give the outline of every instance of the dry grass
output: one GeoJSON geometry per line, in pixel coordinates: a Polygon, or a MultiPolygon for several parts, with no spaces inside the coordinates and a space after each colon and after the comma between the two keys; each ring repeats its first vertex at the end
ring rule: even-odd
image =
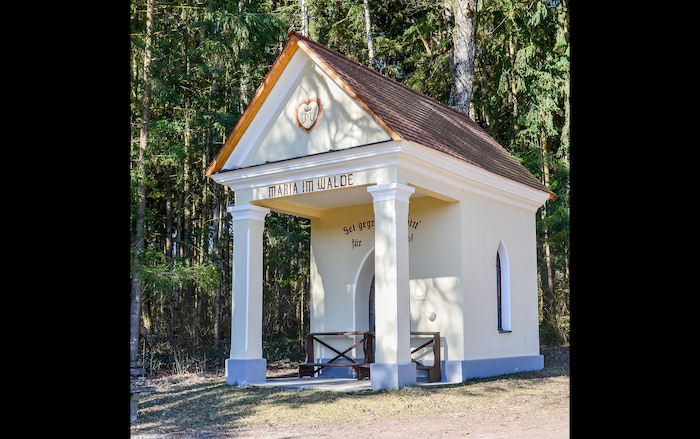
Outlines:
{"type": "MultiPolygon", "coordinates": [[[[148,380],[158,391],[145,395],[139,405],[138,420],[131,427],[132,434],[146,437],[210,437],[203,433],[211,432],[221,436],[248,431],[265,431],[265,429],[312,428],[323,437],[324,427],[331,433],[335,425],[367,424],[406,420],[439,423],[469,419],[472,423],[479,419],[493,418],[493,413],[521,420],[532,419],[535,424],[547,416],[568,417],[569,400],[568,354],[565,363],[549,366],[543,370],[468,381],[462,384],[442,387],[407,387],[397,391],[390,390],[377,392],[347,393],[308,390],[291,391],[278,388],[234,387],[225,384],[222,376],[197,374],[177,375],[148,380]]],[[[411,426],[416,422],[403,423],[411,426]]]]}

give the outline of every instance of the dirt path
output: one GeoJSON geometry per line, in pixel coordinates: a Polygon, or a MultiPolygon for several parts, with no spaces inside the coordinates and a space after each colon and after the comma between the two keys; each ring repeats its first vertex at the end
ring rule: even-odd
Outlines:
{"type": "Polygon", "coordinates": [[[392,419],[376,420],[358,423],[317,424],[307,425],[263,425],[250,429],[206,430],[195,432],[177,432],[161,434],[148,434],[131,436],[140,439],[262,438],[269,439],[354,437],[391,439],[396,438],[405,439],[413,437],[448,438],[466,437],[471,438],[535,439],[569,438],[569,412],[540,415],[521,415],[510,412],[500,412],[495,407],[489,410],[436,418],[426,418],[416,417],[398,420],[392,419]]]}
{"type": "Polygon", "coordinates": [[[434,418],[423,418],[417,417],[400,420],[390,419],[357,423],[324,424],[301,427],[297,426],[264,426],[253,429],[227,433],[227,436],[185,436],[189,438],[219,437],[230,438],[264,438],[268,439],[353,437],[391,439],[396,438],[405,439],[413,437],[446,438],[466,437],[471,438],[538,439],[569,438],[569,413],[548,414],[536,416],[521,416],[510,413],[498,413],[495,409],[487,412],[477,413],[461,416],[434,418]]]}
{"type": "Polygon", "coordinates": [[[505,438],[532,439],[569,437],[569,385],[567,348],[545,356],[545,364],[551,364],[542,371],[521,373],[481,380],[473,380],[461,385],[439,388],[405,388],[400,391],[353,394],[331,392],[229,387],[221,383],[221,377],[196,375],[182,377],[169,377],[153,380],[159,391],[144,400],[139,412],[139,419],[131,428],[132,438],[145,439],[248,438],[284,439],[289,438],[328,438],[347,437],[408,439],[412,437],[451,438],[505,438]]]}

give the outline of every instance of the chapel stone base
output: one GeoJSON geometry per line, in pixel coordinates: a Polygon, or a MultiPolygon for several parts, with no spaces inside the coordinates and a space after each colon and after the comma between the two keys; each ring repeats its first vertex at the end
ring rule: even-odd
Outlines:
{"type": "Polygon", "coordinates": [[[372,390],[389,389],[389,388],[397,390],[405,386],[416,385],[416,364],[412,362],[408,363],[372,363],[370,366],[370,377],[372,390]]]}
{"type": "Polygon", "coordinates": [[[541,355],[529,355],[527,356],[519,356],[458,361],[447,361],[443,362],[443,368],[442,372],[443,380],[449,382],[461,382],[471,378],[480,378],[527,371],[540,370],[544,368],[544,357],[541,355]]]}
{"type": "Polygon", "coordinates": [[[266,382],[266,359],[227,359],[225,363],[225,374],[226,384],[231,385],[246,386],[250,384],[261,383],[266,382]]]}

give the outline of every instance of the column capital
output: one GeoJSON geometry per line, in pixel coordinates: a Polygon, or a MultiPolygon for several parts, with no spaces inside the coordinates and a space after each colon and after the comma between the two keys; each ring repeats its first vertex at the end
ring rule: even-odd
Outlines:
{"type": "Polygon", "coordinates": [[[377,185],[367,187],[367,191],[373,196],[373,202],[393,200],[402,201],[408,203],[409,201],[409,197],[415,192],[415,188],[410,186],[399,183],[389,183],[391,184],[377,185]]]}
{"type": "Polygon", "coordinates": [[[239,205],[227,207],[227,211],[232,215],[232,220],[244,220],[249,219],[261,221],[264,221],[265,217],[270,211],[270,209],[263,207],[250,204],[242,204],[244,205],[239,205]]]}

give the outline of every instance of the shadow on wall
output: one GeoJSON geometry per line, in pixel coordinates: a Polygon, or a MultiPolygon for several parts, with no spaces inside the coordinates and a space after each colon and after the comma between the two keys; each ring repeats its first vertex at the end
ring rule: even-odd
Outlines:
{"type": "Polygon", "coordinates": [[[371,283],[375,273],[375,261],[374,259],[375,249],[373,246],[363,258],[355,280],[354,299],[354,326],[353,330],[360,331],[370,330],[369,325],[369,298],[371,283]]]}
{"type": "Polygon", "coordinates": [[[461,297],[461,283],[459,277],[441,277],[437,278],[417,279],[410,280],[411,290],[411,302],[410,307],[412,331],[427,331],[432,332],[439,331],[441,336],[442,360],[449,360],[449,346],[448,339],[453,343],[460,343],[463,338],[463,303],[461,297]],[[428,317],[428,313],[435,313],[433,322],[428,317]]]}

